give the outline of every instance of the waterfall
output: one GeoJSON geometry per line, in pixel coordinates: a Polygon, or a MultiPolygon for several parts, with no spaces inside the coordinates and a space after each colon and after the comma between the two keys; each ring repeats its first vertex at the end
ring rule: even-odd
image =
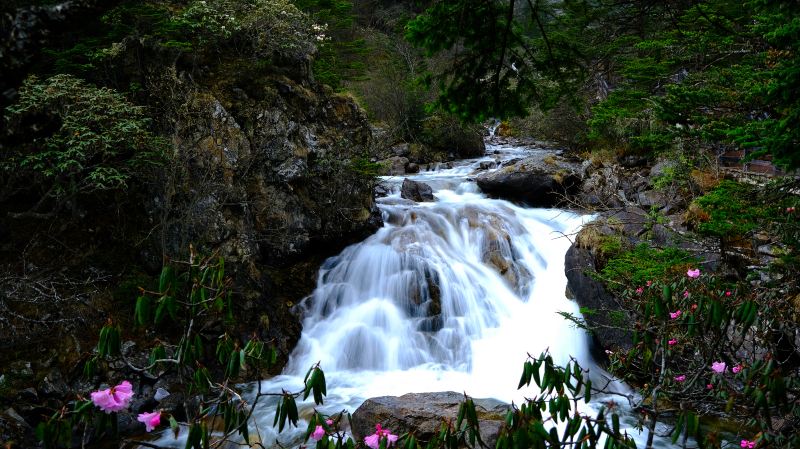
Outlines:
{"type": "MultiPolygon", "coordinates": [[[[572,212],[552,209],[531,209],[482,195],[471,178],[485,160],[504,161],[537,151],[508,146],[488,145],[489,155],[479,159],[458,162],[451,168],[421,173],[408,177],[432,186],[437,201],[420,204],[400,197],[401,176],[382,179],[392,193],[378,202],[386,225],[375,234],[326,261],[320,270],[315,291],[298,306],[303,317],[303,333],[282,375],[261,382],[261,391],[300,391],[306,370],[318,362],[326,374],[328,396],[318,410],[329,415],[346,409],[352,412],[368,397],[416,392],[463,391],[474,397],[490,397],[520,403],[526,394],[516,388],[525,356],[549,350],[557,363],[564,364],[573,358],[595,373],[602,373],[588,354],[589,337],[557,313],[566,312],[579,315],[579,306],[565,297],[564,257],[573,235],[588,218],[572,212]]],[[[305,427],[276,434],[272,426],[276,402],[263,401],[254,415],[255,426],[268,447],[278,439],[285,446],[293,446],[305,427]]],[[[622,420],[632,427],[635,421],[630,417],[622,420]]],[[[627,392],[625,385],[616,385],[621,392],[627,392]]],[[[597,409],[590,404],[585,411],[597,409]]]]}

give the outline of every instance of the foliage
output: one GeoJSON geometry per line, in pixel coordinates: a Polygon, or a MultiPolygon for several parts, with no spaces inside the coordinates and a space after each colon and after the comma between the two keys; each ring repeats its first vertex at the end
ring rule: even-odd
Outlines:
{"type": "Polygon", "coordinates": [[[757,190],[753,186],[732,181],[724,180],[713,190],[695,200],[695,204],[707,215],[707,220],[701,221],[697,227],[700,233],[723,238],[735,238],[746,234],[760,227],[760,224],[774,215],[775,207],[771,205],[760,203],[754,200],[757,196],[757,190]]]}
{"type": "Polygon", "coordinates": [[[746,440],[758,440],[759,446],[794,447],[799,443],[795,429],[797,425],[798,405],[792,400],[800,390],[800,374],[795,363],[786,357],[775,336],[796,327],[787,314],[789,304],[757,295],[741,283],[734,287],[727,281],[710,274],[690,273],[697,276],[680,275],[644,284],[623,294],[623,307],[636,319],[634,345],[630,350],[611,354],[611,367],[613,371],[638,384],[642,395],[649,400],[643,406],[653,421],[665,413],[677,413],[679,417],[672,432],[673,443],[684,434],[695,437],[702,447],[720,447],[722,440],[716,429],[705,427],[698,418],[709,413],[719,413],[731,418],[748,414],[750,419],[737,436],[746,440]],[[774,426],[775,417],[785,420],[782,425],[774,426]]]}
{"type": "Polygon", "coordinates": [[[449,64],[446,68],[428,76],[428,83],[437,80],[440,93],[437,102],[443,109],[468,120],[479,120],[493,116],[524,115],[534,103],[544,110],[554,106],[557,98],[569,92],[576,92],[575,83],[582,77],[582,54],[570,32],[581,26],[573,22],[586,20],[587,16],[572,15],[573,8],[582,8],[581,2],[565,2],[561,4],[546,2],[498,2],[482,0],[458,0],[446,2],[435,2],[423,13],[407,24],[406,37],[413,43],[423,48],[431,55],[447,51],[451,52],[449,64]]]}
{"type": "Polygon", "coordinates": [[[316,36],[318,51],[314,58],[313,69],[315,78],[318,82],[329,85],[336,90],[341,90],[343,81],[355,81],[364,79],[367,68],[365,62],[368,51],[365,39],[359,35],[356,29],[353,2],[341,0],[295,0],[294,3],[302,10],[314,18],[315,24],[311,26],[318,31],[316,36]]]}
{"type": "MultiPolygon", "coordinates": [[[[186,447],[200,448],[210,446],[218,447],[236,434],[248,442],[250,429],[248,423],[253,410],[260,398],[269,394],[260,392],[248,402],[237,387],[231,385],[245,369],[258,370],[272,366],[276,360],[276,351],[254,336],[242,342],[235,335],[235,324],[232,320],[232,281],[225,273],[224,259],[214,257],[202,258],[192,251],[188,262],[176,262],[165,265],[154,290],[142,289],[134,308],[134,323],[141,329],[162,329],[161,336],[176,330],[177,344],[160,339],[150,343],[151,354],[147,366],[139,367],[133,364],[122,349],[122,330],[119,324],[109,321],[101,330],[94,356],[84,364],[84,373],[90,378],[96,377],[101,365],[121,362],[129,373],[155,378],[171,372],[177,373],[186,385],[188,393],[197,400],[197,405],[187,411],[189,422],[179,423],[174,416],[169,417],[170,425],[176,432],[183,426],[188,436],[186,447]],[[225,322],[221,335],[209,335],[210,328],[225,322]],[[214,429],[222,431],[222,435],[210,435],[214,429]]],[[[115,436],[117,417],[92,408],[92,401],[77,398],[38,425],[37,436],[47,448],[70,446],[74,430],[91,430],[98,438],[108,431],[115,436]]],[[[274,423],[282,431],[287,424],[297,426],[299,418],[295,399],[312,397],[316,404],[321,404],[326,393],[324,374],[318,366],[313,366],[304,379],[305,387],[302,391],[281,393],[274,423]]]]}
{"type": "Polygon", "coordinates": [[[696,259],[684,250],[672,247],[662,249],[654,248],[646,243],[641,243],[631,250],[623,252],[611,257],[599,274],[602,278],[611,283],[612,287],[618,288],[630,285],[641,285],[650,280],[664,279],[690,264],[696,263],[696,259]]]}
{"type": "Polygon", "coordinates": [[[219,46],[230,47],[240,54],[257,58],[270,58],[276,53],[295,59],[301,59],[308,56],[314,52],[316,39],[322,37],[321,30],[315,30],[308,21],[307,16],[288,0],[192,0],[187,6],[174,20],[185,24],[194,34],[200,45],[213,48],[219,46]]]}
{"type": "Polygon", "coordinates": [[[54,200],[56,205],[98,192],[123,190],[149,167],[162,161],[165,143],[148,130],[149,121],[143,108],[132,104],[122,95],[108,88],[97,88],[71,75],[57,75],[43,81],[31,76],[21,87],[19,101],[7,108],[8,123],[16,138],[11,150],[4,155],[0,169],[10,179],[16,180],[18,188],[36,188],[39,201],[34,210],[48,200],[54,200]]]}

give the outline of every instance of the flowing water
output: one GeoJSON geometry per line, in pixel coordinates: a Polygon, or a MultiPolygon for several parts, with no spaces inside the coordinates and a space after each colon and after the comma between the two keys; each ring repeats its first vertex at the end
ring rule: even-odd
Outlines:
{"type": "MultiPolygon", "coordinates": [[[[535,150],[488,145],[488,156],[407,177],[432,186],[436,202],[417,203],[399,197],[403,177],[382,179],[392,193],[378,201],[386,225],[375,234],[326,261],[320,269],[316,291],[299,306],[304,317],[302,337],[282,375],[262,382],[261,391],[301,391],[303,377],[310,367],[319,362],[326,375],[328,395],[319,411],[330,414],[346,409],[353,412],[366,398],[383,395],[400,395],[411,392],[454,391],[520,403],[526,393],[516,388],[526,354],[537,355],[548,348],[557,363],[566,363],[572,357],[597,374],[603,372],[590,360],[588,336],[560,316],[557,312],[580,313],[577,305],[565,297],[564,257],[572,236],[588,218],[562,210],[524,208],[506,201],[486,198],[471,179],[481,162],[510,160],[535,150]]],[[[306,427],[276,435],[272,429],[275,402],[261,402],[254,418],[264,444],[271,445],[277,439],[288,447],[306,427]]],[[[616,385],[625,394],[625,385],[616,385]]]]}

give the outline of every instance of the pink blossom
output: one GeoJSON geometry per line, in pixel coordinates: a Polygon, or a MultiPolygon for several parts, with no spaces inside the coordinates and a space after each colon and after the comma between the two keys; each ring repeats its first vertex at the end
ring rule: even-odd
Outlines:
{"type": "Polygon", "coordinates": [[[698,308],[698,305],[696,304],[692,304],[691,306],[691,310],[694,311],[698,308]]]}
{"type": "Polygon", "coordinates": [[[732,292],[730,291],[726,291],[725,294],[726,297],[730,297],[732,294],[732,292]]]}
{"type": "Polygon", "coordinates": [[[387,442],[386,447],[391,447],[397,440],[399,436],[391,434],[388,429],[382,429],[380,424],[376,424],[376,432],[372,435],[365,437],[364,441],[367,446],[373,449],[379,449],[381,439],[385,438],[387,442]]]}
{"type": "Polygon", "coordinates": [[[700,270],[698,269],[689,269],[687,272],[687,276],[691,278],[698,278],[700,275],[700,270]]]}
{"type": "Polygon", "coordinates": [[[91,399],[94,404],[106,413],[117,412],[123,410],[128,407],[133,395],[131,384],[126,379],[118,385],[104,390],[99,390],[91,393],[91,399]]]}
{"type": "Polygon", "coordinates": [[[676,319],[681,316],[682,313],[681,310],[678,310],[674,312],[670,312],[670,314],[669,314],[671,319],[676,319]]]}
{"type": "Polygon", "coordinates": [[[688,298],[689,294],[689,292],[688,291],[684,291],[683,293],[683,297],[686,298],[688,298]]]}
{"type": "Polygon", "coordinates": [[[755,441],[741,440],[740,445],[740,447],[745,448],[752,449],[756,446],[756,442],[755,441]]]}
{"type": "Polygon", "coordinates": [[[706,388],[710,390],[713,389],[713,385],[710,383],[706,385],[706,388]]]}
{"type": "Polygon", "coordinates": [[[310,435],[314,440],[318,441],[324,437],[326,433],[324,428],[320,425],[317,425],[314,431],[310,435]]]}
{"type": "Polygon", "coordinates": [[[713,362],[711,366],[711,369],[716,373],[720,374],[725,372],[726,368],[726,363],[721,361],[719,362],[713,362]]]}
{"type": "Polygon", "coordinates": [[[787,213],[791,213],[795,211],[795,207],[787,207],[786,210],[787,213]]]}
{"type": "Polygon", "coordinates": [[[672,346],[678,343],[677,339],[670,339],[668,342],[669,345],[672,346]]]}
{"type": "Polygon", "coordinates": [[[674,376],[674,380],[678,382],[682,382],[685,381],[686,377],[685,375],[674,376]]]}
{"type": "Polygon", "coordinates": [[[738,364],[732,368],[732,372],[736,374],[737,373],[739,373],[742,369],[743,368],[741,364],[738,364]]]}
{"type": "Polygon", "coordinates": [[[636,289],[636,293],[640,295],[643,293],[644,289],[641,287],[640,287],[636,289]]]}
{"type": "Polygon", "coordinates": [[[331,419],[326,419],[326,421],[325,421],[328,426],[332,426],[334,423],[335,422],[331,419]]]}
{"type": "Polygon", "coordinates": [[[146,431],[149,432],[155,428],[160,425],[161,411],[154,411],[154,412],[138,414],[137,421],[144,423],[146,427],[146,431]]]}
{"type": "Polygon", "coordinates": [[[647,280],[649,281],[646,281],[646,286],[649,287],[652,285],[652,281],[651,280],[647,280]]]}

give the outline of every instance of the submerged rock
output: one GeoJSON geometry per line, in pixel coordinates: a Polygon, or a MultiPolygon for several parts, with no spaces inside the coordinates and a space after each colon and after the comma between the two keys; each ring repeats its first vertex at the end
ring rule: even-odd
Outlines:
{"type": "Polygon", "coordinates": [[[401,188],[401,197],[418,202],[434,201],[435,199],[430,186],[424,183],[411,180],[407,178],[403,182],[401,188]]]}
{"type": "MultiPolygon", "coordinates": [[[[396,435],[413,431],[418,439],[423,445],[439,432],[442,422],[456,419],[460,404],[466,399],[463,394],[452,392],[435,392],[431,393],[410,393],[399,397],[393,396],[385,396],[367,399],[352,415],[352,430],[356,441],[363,441],[364,437],[374,433],[376,422],[396,435]]],[[[487,447],[494,447],[510,406],[494,399],[474,399],[479,422],[480,434],[487,447]]]]}

